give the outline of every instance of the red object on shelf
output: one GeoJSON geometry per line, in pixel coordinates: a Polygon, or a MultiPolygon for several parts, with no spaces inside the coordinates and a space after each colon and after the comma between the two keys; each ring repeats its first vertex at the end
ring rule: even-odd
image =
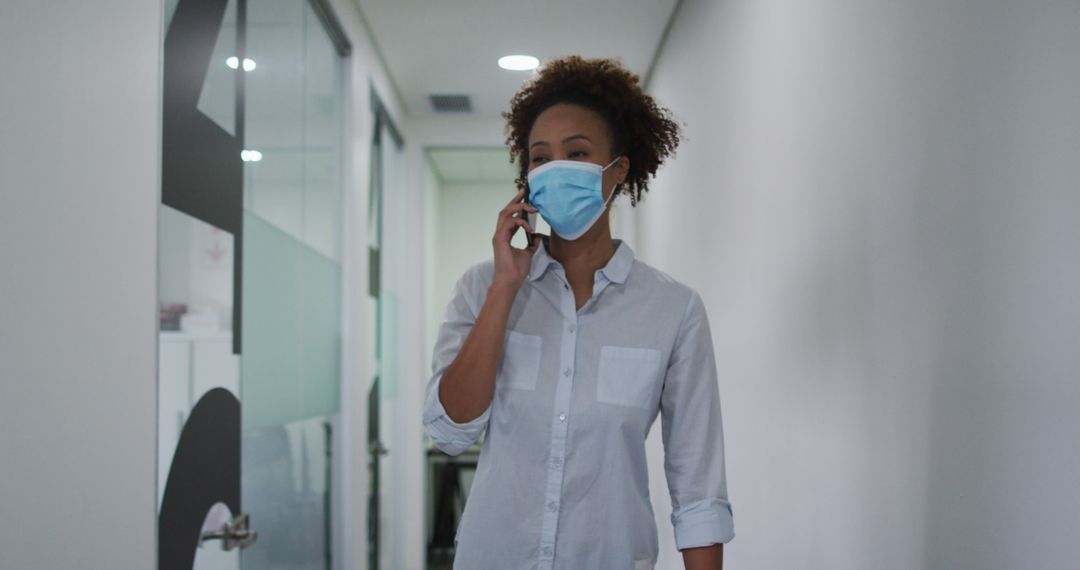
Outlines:
{"type": "Polygon", "coordinates": [[[162,304],[159,313],[159,329],[162,331],[180,331],[180,317],[187,312],[187,308],[186,304],[162,304]]]}

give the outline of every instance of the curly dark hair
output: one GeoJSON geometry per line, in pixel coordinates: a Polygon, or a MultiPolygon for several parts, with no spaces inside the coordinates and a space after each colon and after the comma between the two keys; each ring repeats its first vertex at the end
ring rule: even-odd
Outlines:
{"type": "Polygon", "coordinates": [[[507,121],[506,130],[511,162],[518,161],[519,175],[515,181],[519,190],[526,186],[528,166],[528,138],[536,118],[546,109],[558,103],[578,104],[597,113],[605,120],[611,134],[614,154],[627,156],[630,164],[626,179],[616,191],[628,193],[634,206],[648,190],[648,181],[667,157],[673,155],[680,141],[680,128],[672,118],[670,110],[659,106],[639,85],[639,77],[613,59],[585,59],[579,56],[568,56],[547,62],[512,98],[510,110],[501,114],[507,121]]]}

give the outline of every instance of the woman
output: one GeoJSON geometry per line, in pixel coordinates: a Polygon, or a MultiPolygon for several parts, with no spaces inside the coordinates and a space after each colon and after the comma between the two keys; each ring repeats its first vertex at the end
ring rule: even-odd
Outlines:
{"type": "Polygon", "coordinates": [[[485,430],[476,476],[457,534],[455,567],[471,570],[540,568],[633,570],[653,568],[658,555],[657,532],[649,497],[644,441],[656,417],[660,413],[675,538],[688,570],[722,568],[722,545],[734,537],[732,515],[726,489],[719,396],[711,338],[703,302],[695,291],[636,259],[628,244],[611,238],[607,206],[617,193],[627,193],[634,205],[648,188],[648,180],[679,143],[678,127],[637,84],[639,78],[613,61],[569,57],[549,63],[514,96],[507,118],[509,147],[520,168],[517,194],[499,214],[493,239],[494,259],[469,268],[459,281],[438,334],[423,421],[437,447],[456,455],[477,441],[485,430]],[[554,230],[550,238],[534,235],[526,214],[539,212],[554,230]],[[511,237],[521,227],[532,237],[526,250],[510,246],[511,237]]]}

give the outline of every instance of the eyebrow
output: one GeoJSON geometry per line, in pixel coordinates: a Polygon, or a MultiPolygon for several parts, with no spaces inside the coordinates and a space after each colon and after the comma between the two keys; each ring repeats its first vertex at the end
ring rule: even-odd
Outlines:
{"type": "MultiPolygon", "coordinates": [[[[586,135],[582,134],[576,134],[565,138],[562,141],[563,144],[573,140],[582,139],[587,141],[592,142],[586,135]]],[[[530,148],[541,145],[548,145],[547,141],[536,141],[530,145],[530,148]]]]}

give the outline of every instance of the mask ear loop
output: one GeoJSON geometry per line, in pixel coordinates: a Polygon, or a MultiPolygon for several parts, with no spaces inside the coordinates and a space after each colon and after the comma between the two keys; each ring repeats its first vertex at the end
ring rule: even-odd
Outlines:
{"type": "Polygon", "coordinates": [[[601,171],[602,172],[606,171],[609,167],[622,158],[622,155],[619,155],[612,161],[607,165],[602,168],[601,171]]]}
{"type": "MultiPolygon", "coordinates": [[[[608,208],[610,204],[614,199],[618,192],[617,191],[620,183],[616,183],[611,192],[609,196],[604,203],[604,209],[608,208]]],[[[601,172],[605,171],[623,157],[619,155],[612,161],[606,166],[602,168],[601,172]]]]}

